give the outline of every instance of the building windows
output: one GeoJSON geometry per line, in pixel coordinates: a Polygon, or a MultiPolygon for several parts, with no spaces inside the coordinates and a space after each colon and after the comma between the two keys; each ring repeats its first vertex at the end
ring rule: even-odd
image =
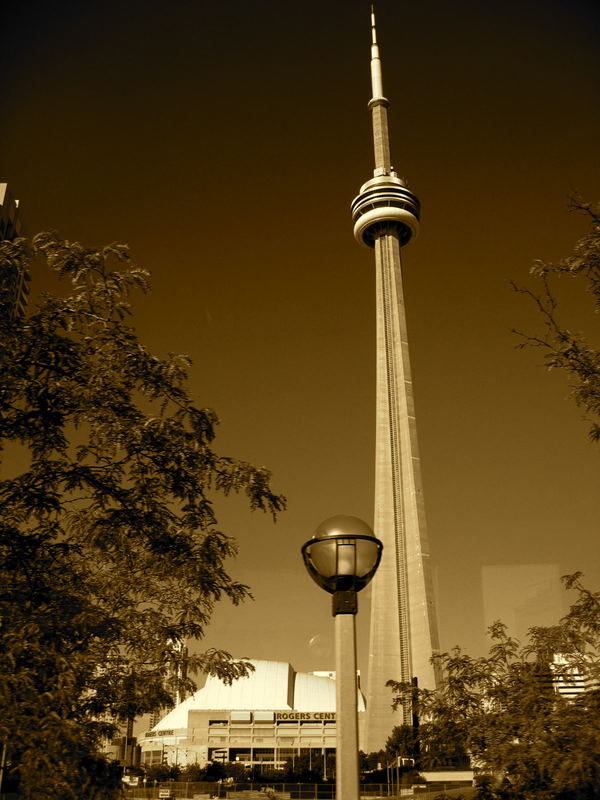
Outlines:
{"type": "Polygon", "coordinates": [[[285,760],[294,758],[297,754],[296,750],[292,748],[280,748],[277,754],[280,760],[285,760]]]}
{"type": "Polygon", "coordinates": [[[274,712],[270,711],[255,711],[254,714],[254,722],[257,723],[266,723],[266,724],[274,722],[274,712]]]}
{"type": "Polygon", "coordinates": [[[163,749],[159,749],[155,750],[144,751],[142,754],[142,763],[148,766],[161,763],[162,759],[163,749]]]}
{"type": "Polygon", "coordinates": [[[228,753],[227,749],[218,749],[214,748],[216,749],[209,750],[209,760],[218,761],[223,763],[229,760],[228,753]]]}
{"type": "Polygon", "coordinates": [[[248,749],[230,749],[230,760],[232,761],[251,762],[251,751],[248,749]]]}
{"type": "Polygon", "coordinates": [[[261,748],[255,748],[253,752],[253,757],[254,761],[263,762],[273,762],[275,754],[273,749],[261,748]]]}
{"type": "Polygon", "coordinates": [[[251,712],[243,711],[242,712],[238,711],[232,711],[230,714],[230,718],[232,723],[237,722],[243,722],[250,723],[252,719],[251,712]]]}
{"type": "MultiPolygon", "coordinates": [[[[185,754],[186,762],[197,760],[237,761],[248,767],[251,763],[279,766],[298,758],[301,751],[320,757],[326,748],[335,748],[336,721],[334,712],[260,711],[207,710],[191,710],[188,715],[187,739],[181,739],[185,746],[189,746],[191,755],[185,754]]],[[[163,743],[169,747],[166,751],[170,762],[174,761],[172,744],[176,743],[175,731],[167,731],[171,735],[165,740],[163,730],[151,732],[143,744],[148,748],[143,757],[145,763],[160,763],[164,752],[157,750],[157,756],[152,753],[163,743]]]]}

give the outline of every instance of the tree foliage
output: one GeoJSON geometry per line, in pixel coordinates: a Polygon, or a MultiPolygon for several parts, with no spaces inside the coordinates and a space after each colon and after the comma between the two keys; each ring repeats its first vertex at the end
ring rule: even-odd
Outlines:
{"type": "Polygon", "coordinates": [[[455,768],[469,766],[469,759],[460,736],[453,736],[449,726],[442,731],[439,730],[439,724],[434,720],[429,720],[422,730],[409,725],[403,725],[394,727],[386,743],[385,751],[387,761],[395,761],[398,757],[404,760],[401,765],[409,771],[414,768],[428,770],[442,768],[455,768]]]}
{"type": "MultiPolygon", "coordinates": [[[[466,748],[476,769],[497,787],[486,796],[508,800],[584,800],[598,797],[597,789],[600,784],[600,595],[585,589],[578,573],[564,578],[566,586],[577,591],[577,597],[569,612],[555,627],[530,629],[528,642],[523,645],[509,636],[505,626],[498,621],[490,629],[492,644],[488,657],[472,658],[459,649],[437,656],[444,675],[443,685],[439,691],[420,690],[418,696],[422,750],[466,748]],[[572,699],[556,691],[557,680],[571,685],[578,674],[586,680],[588,690],[572,699]]],[[[396,694],[395,705],[409,702],[410,685],[389,681],[396,694]]]]}
{"type": "Polygon", "coordinates": [[[403,757],[417,759],[419,752],[418,729],[411,725],[403,724],[392,729],[391,733],[386,742],[385,749],[385,754],[389,758],[403,757]]]}
{"type": "MultiPolygon", "coordinates": [[[[237,552],[234,540],[219,529],[212,504],[215,494],[245,493],[250,507],[274,514],[284,507],[284,499],[271,491],[269,471],[217,453],[213,447],[217,418],[213,411],[196,406],[185,385],[190,362],[184,355],[155,356],[141,343],[129,322],[131,293],[148,290],[148,274],[132,263],[126,246],[112,245],[95,251],[42,233],[29,246],[24,239],[0,244],[2,270],[24,269],[35,259],[34,275],[45,266],[66,285],[64,296],[46,296],[25,316],[0,314],[0,442],[5,454],[0,493],[0,616],[2,639],[0,654],[0,742],[7,745],[7,766],[20,772],[21,796],[41,799],[101,797],[103,759],[96,754],[102,738],[111,735],[117,722],[171,703],[178,683],[188,690],[194,685],[181,668],[182,641],[202,638],[216,602],[226,597],[236,605],[249,595],[248,588],[229,577],[226,561],[237,552]]],[[[227,653],[213,650],[189,657],[188,674],[203,670],[230,681],[248,670],[227,653]]]]}
{"type": "MultiPolygon", "coordinates": [[[[165,763],[151,765],[145,768],[145,773],[146,783],[153,785],[158,782],[163,782],[179,780],[183,779],[185,770],[183,770],[178,766],[165,763]]],[[[192,765],[190,766],[194,767],[197,765],[192,765]]]]}
{"type": "Polygon", "coordinates": [[[512,285],[515,290],[531,299],[541,314],[544,325],[544,333],[538,335],[515,331],[521,339],[520,347],[535,347],[543,352],[544,362],[548,369],[560,369],[565,371],[569,377],[572,396],[590,422],[589,435],[592,441],[600,441],[600,349],[586,334],[569,329],[560,318],[556,288],[558,279],[580,279],[590,297],[595,313],[600,313],[600,214],[590,205],[573,196],[570,203],[570,210],[584,215],[589,219],[590,229],[576,244],[572,254],[556,264],[536,261],[530,271],[540,284],[538,290],[512,285]]]}

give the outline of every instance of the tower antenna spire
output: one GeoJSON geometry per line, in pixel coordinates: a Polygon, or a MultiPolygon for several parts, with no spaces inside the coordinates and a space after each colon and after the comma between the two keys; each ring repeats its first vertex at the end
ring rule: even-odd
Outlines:
{"type": "Polygon", "coordinates": [[[382,73],[381,62],[377,37],[374,6],[371,4],[371,74],[372,98],[369,103],[372,114],[374,152],[375,160],[375,176],[390,175],[392,171],[389,138],[387,110],[389,106],[389,102],[383,93],[382,73]]]}
{"type": "Polygon", "coordinates": [[[381,63],[377,39],[375,15],[374,5],[371,5],[371,32],[372,36],[371,47],[371,73],[372,95],[372,99],[384,99],[383,91],[381,63]]]}

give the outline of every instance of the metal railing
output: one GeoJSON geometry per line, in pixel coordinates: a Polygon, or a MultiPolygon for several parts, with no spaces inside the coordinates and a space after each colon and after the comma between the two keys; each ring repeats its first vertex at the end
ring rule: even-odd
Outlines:
{"type": "MultiPolygon", "coordinates": [[[[162,800],[167,790],[170,792],[170,800],[208,800],[213,797],[222,800],[335,800],[335,784],[293,783],[253,783],[233,784],[210,782],[180,782],[160,783],[153,787],[132,787],[125,790],[125,797],[130,800],[162,800]]],[[[400,798],[404,800],[435,800],[439,797],[468,800],[473,800],[475,791],[472,786],[456,786],[456,784],[440,783],[434,787],[418,788],[390,786],[386,784],[362,784],[360,788],[360,800],[378,800],[382,798],[400,798]]]]}

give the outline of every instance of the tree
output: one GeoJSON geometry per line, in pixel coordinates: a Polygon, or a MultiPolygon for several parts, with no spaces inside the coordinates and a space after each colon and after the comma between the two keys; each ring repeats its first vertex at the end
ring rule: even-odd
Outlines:
{"type": "Polygon", "coordinates": [[[230,681],[247,673],[248,665],[233,661],[228,653],[214,650],[191,656],[186,671],[181,669],[182,641],[202,638],[216,601],[226,597],[236,605],[249,596],[248,588],[229,577],[225,562],[237,552],[234,539],[219,530],[213,507],[214,493],[244,492],[251,507],[275,514],[284,508],[284,499],[271,491],[269,471],[216,453],[213,447],[217,417],[210,409],[197,408],[185,386],[190,360],[175,354],[161,359],[148,351],[129,324],[131,292],[148,290],[148,273],[132,264],[127,248],[116,244],[92,251],[41,233],[30,246],[22,239],[0,245],[2,269],[24,269],[36,258],[35,275],[46,265],[67,287],[64,296],[47,296],[25,316],[0,314],[0,441],[10,457],[0,487],[0,616],[2,631],[0,658],[0,738],[10,770],[19,772],[22,797],[39,799],[113,797],[99,778],[104,760],[97,754],[103,738],[114,734],[116,723],[172,703],[176,687],[193,689],[190,673],[206,671],[230,681]]]}
{"type": "Polygon", "coordinates": [[[513,285],[515,290],[531,299],[541,314],[545,330],[542,335],[533,335],[519,331],[514,331],[522,340],[519,347],[533,347],[541,349],[547,369],[563,369],[571,380],[571,394],[590,422],[589,435],[592,441],[600,441],[600,352],[583,333],[571,331],[559,318],[557,294],[555,290],[557,279],[581,278],[590,296],[596,313],[600,313],[600,214],[590,205],[573,196],[570,202],[570,210],[588,216],[591,230],[576,243],[573,254],[555,264],[537,260],[530,271],[542,286],[538,291],[513,285]]]}
{"type": "Polygon", "coordinates": [[[179,766],[164,763],[160,764],[155,764],[147,767],[145,772],[147,781],[153,782],[166,782],[170,780],[178,780],[181,776],[181,770],[179,766]]]}
{"type": "Polygon", "coordinates": [[[215,761],[211,761],[201,766],[198,764],[189,764],[178,773],[178,781],[183,782],[191,782],[212,781],[221,780],[229,775],[227,769],[230,765],[215,761]]]}
{"type": "Polygon", "coordinates": [[[385,750],[388,761],[390,758],[403,757],[417,759],[419,750],[417,733],[414,727],[410,725],[400,725],[393,728],[391,733],[386,742],[385,750]]]}
{"type": "Polygon", "coordinates": [[[387,765],[389,760],[387,752],[383,750],[366,753],[359,750],[359,765],[361,777],[361,781],[371,783],[387,782],[387,765]]]}
{"type": "Polygon", "coordinates": [[[212,761],[205,765],[204,772],[202,776],[202,780],[221,780],[226,777],[226,772],[225,765],[216,761],[212,761]]]}
{"type": "Polygon", "coordinates": [[[197,782],[204,779],[204,767],[202,767],[197,763],[192,763],[185,766],[181,771],[179,778],[180,781],[191,782],[197,782]]]}
{"type": "MultiPolygon", "coordinates": [[[[423,749],[433,750],[442,743],[446,749],[466,748],[476,769],[485,779],[486,788],[480,795],[508,800],[585,800],[598,797],[597,788],[600,782],[600,594],[586,590],[578,573],[564,578],[565,585],[578,593],[569,613],[554,627],[530,629],[528,642],[522,646],[508,634],[505,626],[498,622],[490,628],[493,643],[487,658],[471,658],[458,648],[438,656],[445,680],[439,691],[419,690],[418,712],[422,720],[420,732],[423,749]],[[572,682],[576,674],[586,677],[589,690],[572,699],[556,691],[557,681],[572,682]],[[492,791],[488,784],[503,784],[492,791]]],[[[410,686],[392,681],[396,705],[410,699],[410,686]]]]}
{"type": "Polygon", "coordinates": [[[248,772],[247,769],[243,763],[229,761],[224,764],[224,769],[225,777],[229,778],[233,778],[237,780],[247,780],[248,776],[248,772]]]}
{"type": "Polygon", "coordinates": [[[421,733],[421,725],[417,728],[410,725],[403,725],[394,727],[386,743],[385,751],[387,763],[396,763],[397,758],[406,759],[400,763],[404,771],[408,773],[414,769],[459,768],[469,767],[469,758],[462,743],[459,738],[453,738],[449,733],[448,727],[438,731],[434,719],[424,723],[426,728],[421,733]]]}
{"type": "Polygon", "coordinates": [[[385,762],[385,751],[383,750],[370,752],[368,754],[361,750],[359,750],[359,764],[361,772],[366,771],[372,771],[378,769],[378,764],[385,762]]]}

